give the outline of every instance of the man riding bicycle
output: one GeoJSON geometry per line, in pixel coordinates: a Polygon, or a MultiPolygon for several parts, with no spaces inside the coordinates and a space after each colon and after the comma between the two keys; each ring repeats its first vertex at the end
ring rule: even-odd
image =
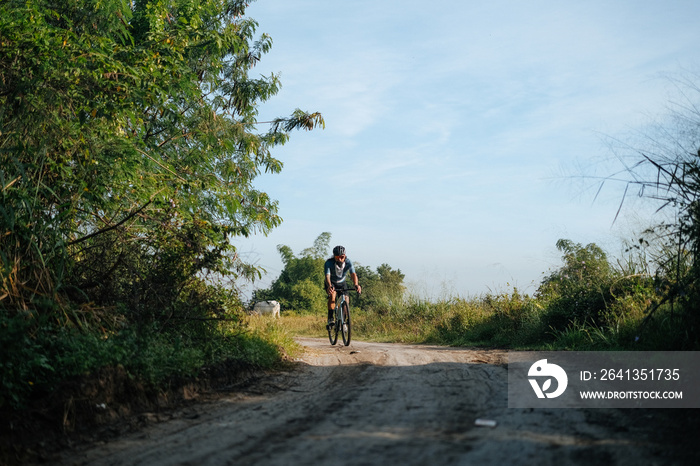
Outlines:
{"type": "Polygon", "coordinates": [[[351,277],[356,291],[361,294],[361,288],[358,281],[358,278],[351,260],[346,257],[344,246],[336,246],[333,250],[333,256],[326,261],[324,266],[325,272],[325,287],[328,297],[328,329],[333,324],[333,320],[336,300],[336,287],[344,288],[346,276],[349,273],[351,277]]]}

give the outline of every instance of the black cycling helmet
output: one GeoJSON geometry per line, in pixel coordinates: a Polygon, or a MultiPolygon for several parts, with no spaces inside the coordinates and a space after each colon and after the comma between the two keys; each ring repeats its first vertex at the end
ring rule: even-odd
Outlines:
{"type": "Polygon", "coordinates": [[[334,247],[333,251],[333,255],[336,256],[340,256],[345,254],[345,249],[343,246],[337,245],[339,246],[334,247]]]}

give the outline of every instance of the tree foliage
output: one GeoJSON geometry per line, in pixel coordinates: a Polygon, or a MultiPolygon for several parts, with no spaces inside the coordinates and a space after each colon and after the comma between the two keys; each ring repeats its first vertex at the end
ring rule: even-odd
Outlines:
{"type": "Polygon", "coordinates": [[[257,23],[244,15],[248,0],[7,0],[0,3],[0,327],[4,348],[0,355],[0,407],[9,400],[15,406],[40,387],[106,364],[126,364],[134,374],[144,374],[143,361],[163,374],[183,372],[166,355],[199,355],[186,364],[189,368],[237,354],[244,328],[236,280],[260,277],[260,270],[239,260],[234,239],[258,233],[265,234],[281,223],[277,202],[254,187],[257,175],[281,171],[283,163],[271,154],[296,129],[309,130],[325,124],[320,114],[294,110],[290,116],[258,122],[258,106],[280,90],[279,75],[254,76],[253,69],[273,44],[268,34],[256,35],[257,23]],[[68,364],[59,348],[78,348],[84,364],[68,364]]]}
{"type": "MultiPolygon", "coordinates": [[[[252,300],[262,300],[273,299],[279,301],[283,309],[301,311],[320,311],[326,309],[326,294],[324,288],[324,263],[330,251],[331,232],[324,232],[317,237],[312,246],[303,250],[297,258],[289,246],[279,244],[277,248],[285,267],[268,289],[256,290],[252,300]]],[[[362,286],[362,294],[352,297],[353,305],[368,310],[383,309],[401,302],[405,289],[403,282],[404,276],[400,270],[393,270],[388,264],[383,264],[374,271],[370,268],[354,261],[354,265],[359,281],[362,286]]]]}
{"type": "Polygon", "coordinates": [[[269,289],[256,290],[253,297],[254,300],[260,300],[273,299],[279,301],[281,306],[285,310],[320,310],[325,308],[326,296],[323,285],[324,260],[324,253],[329,250],[331,234],[325,231],[317,237],[312,247],[304,249],[297,258],[289,246],[279,244],[277,248],[281,256],[284,267],[278,278],[274,280],[269,289]]]}
{"type": "Polygon", "coordinates": [[[272,155],[272,148],[287,141],[292,128],[310,129],[324,124],[320,114],[295,111],[290,117],[273,119],[268,131],[259,131],[257,105],[275,95],[281,86],[278,75],[251,77],[251,71],[273,43],[267,34],[256,37],[257,22],[244,16],[247,0],[99,1],[8,0],[0,6],[0,304],[7,310],[40,309],[44,303],[74,302],[128,305],[134,312],[162,312],[173,307],[206,272],[229,277],[254,276],[260,272],[238,260],[232,238],[268,232],[280,223],[276,201],[254,187],[254,180],[261,172],[280,172],[283,163],[272,155]]]}
{"type": "Polygon", "coordinates": [[[370,267],[360,265],[356,266],[359,280],[363,287],[362,294],[356,297],[354,301],[355,305],[367,310],[383,313],[393,306],[402,304],[404,299],[405,287],[403,281],[405,276],[399,269],[395,270],[391,268],[388,264],[382,264],[373,271],[370,267]]]}
{"type": "Polygon", "coordinates": [[[562,253],[563,265],[544,279],[537,291],[537,296],[549,309],[548,324],[555,329],[563,329],[572,322],[587,323],[598,323],[611,299],[611,292],[610,287],[612,282],[613,270],[608,261],[606,253],[598,246],[592,243],[585,246],[566,239],[561,239],[555,244],[562,253]]]}

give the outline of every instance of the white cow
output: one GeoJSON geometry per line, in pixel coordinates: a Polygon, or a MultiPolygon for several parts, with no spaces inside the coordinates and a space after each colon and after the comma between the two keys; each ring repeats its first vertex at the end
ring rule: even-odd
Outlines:
{"type": "Polygon", "coordinates": [[[280,306],[279,302],[272,300],[268,300],[266,301],[261,301],[254,304],[253,311],[254,314],[263,315],[270,314],[274,317],[280,317],[280,306]]]}

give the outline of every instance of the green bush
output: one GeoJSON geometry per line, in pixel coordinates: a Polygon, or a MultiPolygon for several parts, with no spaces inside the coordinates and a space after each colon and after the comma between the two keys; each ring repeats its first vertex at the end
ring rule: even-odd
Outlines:
{"type": "Polygon", "coordinates": [[[192,320],[163,326],[161,322],[127,326],[115,331],[89,327],[65,326],[36,313],[9,316],[5,313],[0,314],[0,371],[0,407],[23,408],[34,397],[48,393],[70,378],[89,375],[105,367],[123,367],[132,377],[155,388],[173,378],[196,377],[203,368],[229,360],[235,360],[267,369],[279,362],[286,353],[293,351],[296,345],[281,327],[274,327],[252,330],[248,328],[244,318],[235,313],[224,313],[222,297],[226,293],[220,289],[218,295],[208,296],[218,307],[204,301],[200,303],[201,309],[192,312],[192,320]],[[195,318],[206,312],[213,316],[217,310],[222,312],[223,319],[216,317],[206,320],[195,318]]]}
{"type": "Polygon", "coordinates": [[[6,404],[13,406],[22,406],[26,398],[39,386],[52,379],[55,369],[46,352],[42,351],[42,343],[32,336],[32,332],[35,328],[32,315],[8,317],[4,314],[0,314],[0,357],[0,407],[6,404]]]}
{"type": "Polygon", "coordinates": [[[537,298],[547,310],[544,316],[544,325],[555,330],[565,329],[572,322],[598,324],[612,298],[609,290],[613,279],[613,271],[608,261],[604,251],[594,244],[584,246],[562,239],[557,242],[557,248],[563,252],[563,266],[545,278],[535,294],[537,298]]]}
{"type": "Polygon", "coordinates": [[[312,312],[316,312],[321,311],[327,308],[327,300],[325,291],[318,283],[318,278],[314,279],[308,278],[292,285],[290,291],[294,298],[292,305],[294,309],[303,309],[312,312]]]}

